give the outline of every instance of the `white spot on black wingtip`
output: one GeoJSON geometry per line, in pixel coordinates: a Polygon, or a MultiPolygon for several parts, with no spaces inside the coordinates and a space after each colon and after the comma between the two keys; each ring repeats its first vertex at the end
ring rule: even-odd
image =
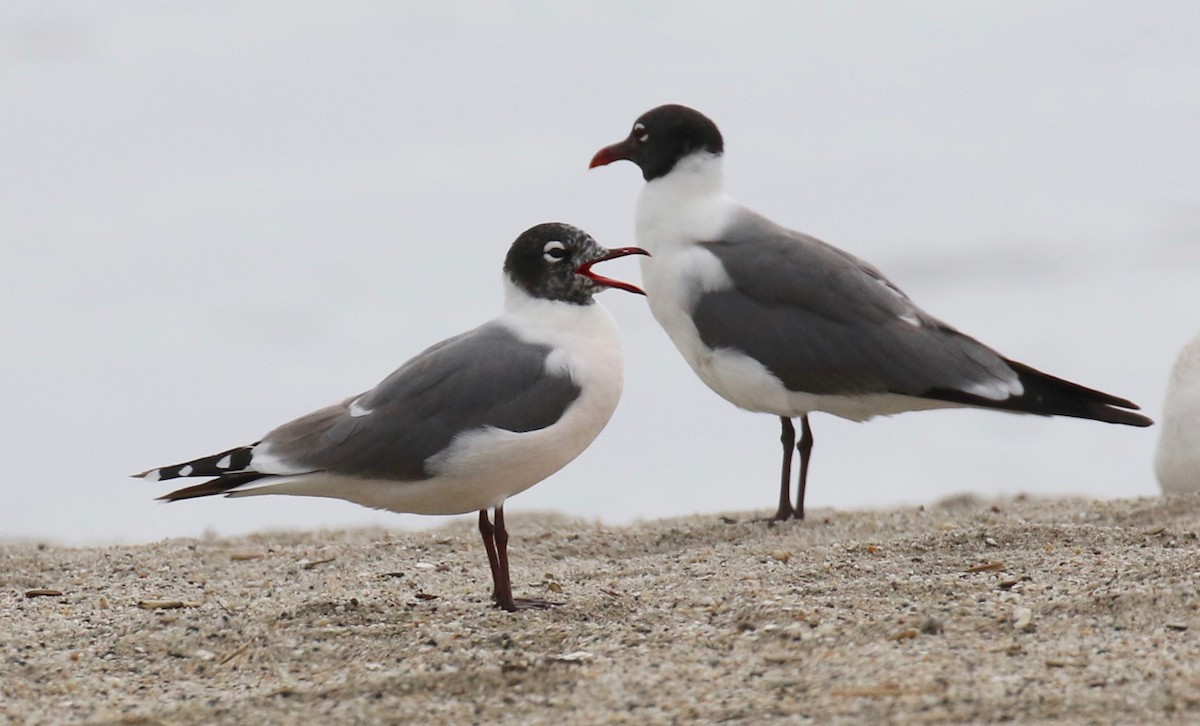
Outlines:
{"type": "Polygon", "coordinates": [[[232,459],[231,455],[227,454],[215,463],[216,468],[223,469],[229,468],[231,464],[232,459]]]}
{"type": "Polygon", "coordinates": [[[178,475],[181,477],[186,477],[192,475],[193,467],[189,464],[184,466],[180,468],[178,475]]]}
{"type": "Polygon", "coordinates": [[[996,380],[983,383],[974,383],[960,388],[963,392],[983,398],[995,401],[1004,401],[1014,397],[1020,397],[1024,392],[1024,386],[1015,376],[1010,380],[996,380]]]}
{"type": "Polygon", "coordinates": [[[161,478],[160,469],[153,469],[134,476],[150,482],[158,482],[161,478]]]}

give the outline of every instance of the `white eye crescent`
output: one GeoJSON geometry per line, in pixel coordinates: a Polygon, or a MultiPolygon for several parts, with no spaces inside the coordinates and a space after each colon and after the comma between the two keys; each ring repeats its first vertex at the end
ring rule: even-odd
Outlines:
{"type": "Polygon", "coordinates": [[[636,123],[633,128],[633,134],[639,143],[645,143],[649,140],[649,135],[643,123],[636,123]]]}
{"type": "Polygon", "coordinates": [[[546,261],[550,263],[557,263],[567,256],[566,246],[560,241],[553,240],[546,243],[543,249],[543,256],[546,261]]]}

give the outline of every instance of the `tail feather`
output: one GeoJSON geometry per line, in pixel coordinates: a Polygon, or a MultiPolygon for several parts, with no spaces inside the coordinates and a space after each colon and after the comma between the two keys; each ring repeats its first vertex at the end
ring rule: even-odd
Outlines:
{"type": "Polygon", "coordinates": [[[1017,373],[1024,390],[1022,394],[998,401],[952,389],[935,389],[926,393],[926,397],[987,408],[1043,415],[1055,415],[1095,420],[1103,422],[1143,427],[1153,425],[1153,420],[1132,411],[1139,410],[1139,406],[1130,401],[1044,373],[1022,363],[1006,360],[1007,364],[1017,373]]]}
{"type": "Polygon", "coordinates": [[[227,493],[247,483],[269,475],[257,472],[236,472],[222,475],[215,479],[168,493],[158,498],[158,500],[168,502],[227,493]]]}
{"type": "Polygon", "coordinates": [[[259,442],[250,445],[238,447],[209,456],[182,463],[152,469],[130,476],[151,481],[157,481],[185,477],[205,477],[220,476],[245,471],[250,465],[254,448],[259,442]]]}

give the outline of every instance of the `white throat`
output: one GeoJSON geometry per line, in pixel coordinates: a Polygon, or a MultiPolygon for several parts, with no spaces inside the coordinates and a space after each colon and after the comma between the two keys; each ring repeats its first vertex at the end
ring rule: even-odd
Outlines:
{"type": "Polygon", "coordinates": [[[595,301],[586,305],[531,296],[506,277],[504,279],[504,312],[498,320],[510,327],[520,338],[529,342],[562,345],[569,347],[598,345],[602,346],[615,338],[615,327],[607,310],[595,301]]]}
{"type": "Polygon", "coordinates": [[[680,160],[671,172],[646,184],[638,198],[635,214],[635,233],[638,243],[653,255],[668,254],[701,241],[714,240],[725,228],[737,204],[724,194],[723,156],[699,150],[680,160]]]}

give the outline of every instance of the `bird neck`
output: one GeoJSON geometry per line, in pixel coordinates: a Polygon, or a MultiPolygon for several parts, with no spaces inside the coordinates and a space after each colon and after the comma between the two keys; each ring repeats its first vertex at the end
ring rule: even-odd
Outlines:
{"type": "Polygon", "coordinates": [[[700,150],[685,156],[677,161],[671,172],[647,183],[646,188],[659,187],[676,195],[696,197],[704,197],[722,194],[724,187],[723,155],[700,150]]]}
{"type": "Polygon", "coordinates": [[[507,270],[504,276],[506,309],[511,306],[519,306],[524,304],[523,300],[538,300],[550,303],[567,304],[580,307],[590,306],[594,303],[593,290],[589,290],[590,285],[582,277],[575,275],[565,279],[562,275],[551,276],[545,275],[535,280],[529,285],[523,285],[521,280],[507,270]]]}
{"type": "MultiPolygon", "coordinates": [[[[721,155],[701,151],[692,153],[680,160],[669,174],[647,183],[639,196],[635,213],[635,231],[639,246],[645,247],[654,255],[665,253],[680,245],[685,246],[708,239],[724,230],[729,216],[736,204],[725,195],[723,185],[723,159],[721,155]]],[[[651,257],[643,267],[654,263],[651,257]]]]}
{"type": "Polygon", "coordinates": [[[504,284],[505,294],[504,312],[498,320],[510,328],[523,340],[530,342],[561,344],[571,347],[603,344],[616,338],[615,325],[610,314],[602,305],[596,303],[583,305],[531,296],[507,279],[504,284]]]}
{"type": "Polygon", "coordinates": [[[514,282],[509,276],[505,275],[503,280],[504,298],[504,312],[519,313],[530,311],[562,308],[566,309],[590,307],[595,301],[592,297],[588,295],[586,302],[577,302],[566,300],[552,299],[534,296],[514,282]]]}

